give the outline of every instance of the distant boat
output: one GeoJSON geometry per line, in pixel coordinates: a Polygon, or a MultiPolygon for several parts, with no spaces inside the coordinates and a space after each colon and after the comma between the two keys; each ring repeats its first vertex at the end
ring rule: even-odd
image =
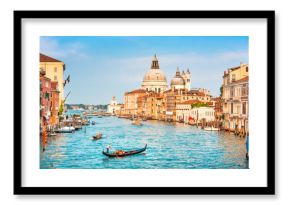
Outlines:
{"type": "Polygon", "coordinates": [[[204,127],[204,130],[209,131],[219,131],[220,129],[219,128],[211,127],[204,127]]]}
{"type": "Polygon", "coordinates": [[[142,125],[142,124],[139,119],[134,119],[132,122],[133,125],[142,125]]]}
{"type": "Polygon", "coordinates": [[[75,131],[75,128],[71,126],[72,127],[66,127],[68,126],[64,127],[63,127],[55,131],[55,132],[60,133],[70,133],[75,131]]]}
{"type": "Polygon", "coordinates": [[[92,137],[93,140],[98,140],[102,138],[102,134],[100,133],[96,134],[98,135],[92,137]]]}
{"type": "Polygon", "coordinates": [[[48,136],[55,136],[58,135],[54,132],[48,132],[48,136]]]}
{"type": "Polygon", "coordinates": [[[111,153],[103,151],[102,153],[107,156],[110,157],[123,157],[133,155],[138,154],[145,151],[147,147],[147,143],[145,146],[145,147],[140,149],[128,151],[118,150],[114,152],[111,153]]]}
{"type": "Polygon", "coordinates": [[[92,121],[92,125],[95,125],[97,123],[94,121],[92,121]]]}

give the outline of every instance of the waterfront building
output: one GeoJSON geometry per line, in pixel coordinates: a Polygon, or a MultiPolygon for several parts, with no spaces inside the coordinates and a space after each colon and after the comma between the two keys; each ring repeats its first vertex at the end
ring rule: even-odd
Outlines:
{"type": "Polygon", "coordinates": [[[118,104],[118,103],[115,96],[113,96],[111,101],[109,105],[108,106],[107,112],[112,114],[114,115],[118,113],[120,113],[121,105],[123,104],[118,104]]]}
{"type": "Polygon", "coordinates": [[[155,54],[152,60],[151,67],[149,71],[144,75],[143,80],[141,85],[141,89],[148,91],[153,91],[157,93],[161,93],[167,90],[167,80],[165,75],[160,68],[159,65],[158,58],[157,60],[156,54],[155,54]]]}
{"type": "Polygon", "coordinates": [[[170,89],[164,93],[165,107],[165,120],[168,121],[177,121],[176,116],[176,106],[180,101],[181,103],[182,95],[185,91],[184,89],[180,89],[178,90],[174,89],[170,89]]]}
{"type": "Polygon", "coordinates": [[[212,103],[204,103],[197,100],[188,100],[190,101],[181,102],[177,104],[176,105],[176,121],[184,122],[185,123],[189,124],[193,124],[205,122],[211,122],[215,121],[215,111],[212,103]],[[195,106],[197,107],[193,106],[198,104],[200,104],[200,106],[195,106]]]}
{"type": "Polygon", "coordinates": [[[221,97],[215,97],[217,98],[212,98],[211,101],[213,104],[215,112],[215,120],[219,125],[220,126],[221,121],[222,123],[223,117],[223,111],[222,106],[223,108],[223,103],[221,97]]]}
{"type": "Polygon", "coordinates": [[[47,125],[49,122],[51,114],[50,110],[50,106],[51,100],[50,102],[51,88],[51,80],[45,76],[45,72],[44,70],[40,70],[40,126],[47,125]]]}
{"type": "Polygon", "coordinates": [[[59,123],[58,110],[59,112],[59,95],[60,91],[58,89],[58,83],[56,82],[51,82],[51,101],[50,99],[51,107],[51,111],[50,124],[53,125],[57,125],[55,124],[59,123]]]}
{"type": "Polygon", "coordinates": [[[199,89],[192,89],[186,92],[183,92],[183,94],[181,100],[181,101],[196,100],[202,102],[210,102],[211,100],[211,96],[209,91],[205,89],[201,88],[197,88],[199,89]]]}
{"type": "Polygon", "coordinates": [[[206,106],[202,107],[195,107],[190,110],[190,112],[189,116],[192,117],[188,119],[190,120],[192,118],[192,119],[196,119],[197,123],[208,122],[214,122],[215,118],[215,114],[214,107],[210,106],[206,106]]]}
{"type": "Polygon", "coordinates": [[[116,109],[115,114],[119,116],[124,115],[124,104],[118,104],[119,109],[116,109]]]}
{"type": "Polygon", "coordinates": [[[137,115],[142,118],[148,118],[147,109],[147,99],[148,93],[145,93],[147,94],[138,97],[137,100],[137,115]]]}
{"type": "Polygon", "coordinates": [[[59,97],[59,107],[64,99],[64,82],[63,75],[64,77],[65,64],[61,61],[45,55],[40,53],[40,70],[42,70],[46,72],[46,74],[45,74],[47,78],[51,79],[52,82],[56,82],[58,83],[59,97]]]}
{"type": "Polygon", "coordinates": [[[147,92],[143,89],[138,89],[128,92],[126,92],[124,98],[124,114],[127,115],[137,115],[138,107],[137,101],[138,97],[145,96],[147,92]]]}
{"type": "Polygon", "coordinates": [[[231,68],[224,72],[222,89],[223,111],[224,119],[223,123],[226,130],[243,133],[244,135],[248,130],[248,117],[249,111],[248,113],[249,108],[248,97],[248,79],[249,81],[248,72],[249,67],[248,64],[242,64],[241,62],[240,66],[235,67],[231,68]]]}
{"type": "Polygon", "coordinates": [[[164,95],[163,93],[148,92],[146,95],[138,97],[137,102],[137,115],[142,118],[153,119],[160,120],[164,120],[165,118],[165,104],[164,95]]]}
{"type": "MultiPolygon", "coordinates": [[[[179,121],[179,119],[177,115],[177,106],[179,103],[192,101],[193,102],[198,102],[211,103],[211,97],[208,92],[203,92],[203,90],[201,89],[189,90],[182,88],[176,89],[176,87],[174,88],[169,90],[165,92],[164,93],[164,97],[166,110],[165,112],[167,121],[179,121]]],[[[178,85],[177,81],[176,79],[173,85],[178,85]]]]}

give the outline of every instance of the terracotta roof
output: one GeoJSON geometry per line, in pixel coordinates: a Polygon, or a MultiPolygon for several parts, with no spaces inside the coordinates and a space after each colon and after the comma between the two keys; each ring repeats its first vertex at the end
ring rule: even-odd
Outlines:
{"type": "Polygon", "coordinates": [[[141,93],[145,93],[147,92],[143,89],[138,89],[128,92],[124,93],[126,94],[134,94],[141,93]]]}
{"type": "Polygon", "coordinates": [[[206,96],[204,93],[197,90],[191,90],[186,93],[189,95],[193,95],[202,96],[206,96]]]}
{"type": "Polygon", "coordinates": [[[40,62],[62,62],[62,61],[55,59],[51,57],[45,55],[41,53],[40,54],[40,62]]]}
{"type": "Polygon", "coordinates": [[[170,93],[171,91],[171,89],[167,90],[162,93],[170,93]]]}
{"type": "Polygon", "coordinates": [[[249,77],[247,76],[239,80],[234,81],[233,83],[247,82],[249,79],[249,77]]]}
{"type": "Polygon", "coordinates": [[[235,66],[237,67],[232,67],[228,69],[233,70],[240,68],[240,66],[235,66]]]}
{"type": "Polygon", "coordinates": [[[214,97],[216,98],[211,98],[212,101],[221,101],[221,97],[214,97]]]}

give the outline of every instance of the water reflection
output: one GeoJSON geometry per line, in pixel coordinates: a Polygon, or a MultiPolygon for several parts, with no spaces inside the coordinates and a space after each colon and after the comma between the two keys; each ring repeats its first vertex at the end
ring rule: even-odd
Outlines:
{"type": "Polygon", "coordinates": [[[113,117],[92,118],[98,124],[88,126],[84,129],[71,133],[48,137],[48,144],[45,152],[40,151],[40,168],[72,168],[95,169],[164,169],[168,168],[173,169],[224,169],[231,168],[235,169],[248,168],[248,162],[245,156],[245,139],[227,133],[219,132],[209,132],[201,130],[195,127],[178,123],[175,124],[171,123],[156,121],[144,121],[142,126],[136,126],[132,125],[130,120],[113,117]],[[148,145],[146,152],[141,154],[136,155],[123,158],[108,158],[101,153],[106,146],[111,145],[113,149],[134,149],[141,148],[147,143],[148,145]],[[90,138],[97,132],[103,133],[103,139],[95,141],[90,138]]]}

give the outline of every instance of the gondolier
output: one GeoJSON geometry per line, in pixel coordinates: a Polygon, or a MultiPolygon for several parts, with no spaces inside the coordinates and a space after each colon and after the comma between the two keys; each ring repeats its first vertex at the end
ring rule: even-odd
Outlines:
{"type": "Polygon", "coordinates": [[[110,153],[109,151],[109,147],[107,147],[106,153],[104,150],[102,153],[107,156],[110,157],[122,157],[138,154],[145,151],[147,147],[147,143],[144,148],[136,150],[126,151],[122,150],[118,150],[114,152],[110,153]]]}

